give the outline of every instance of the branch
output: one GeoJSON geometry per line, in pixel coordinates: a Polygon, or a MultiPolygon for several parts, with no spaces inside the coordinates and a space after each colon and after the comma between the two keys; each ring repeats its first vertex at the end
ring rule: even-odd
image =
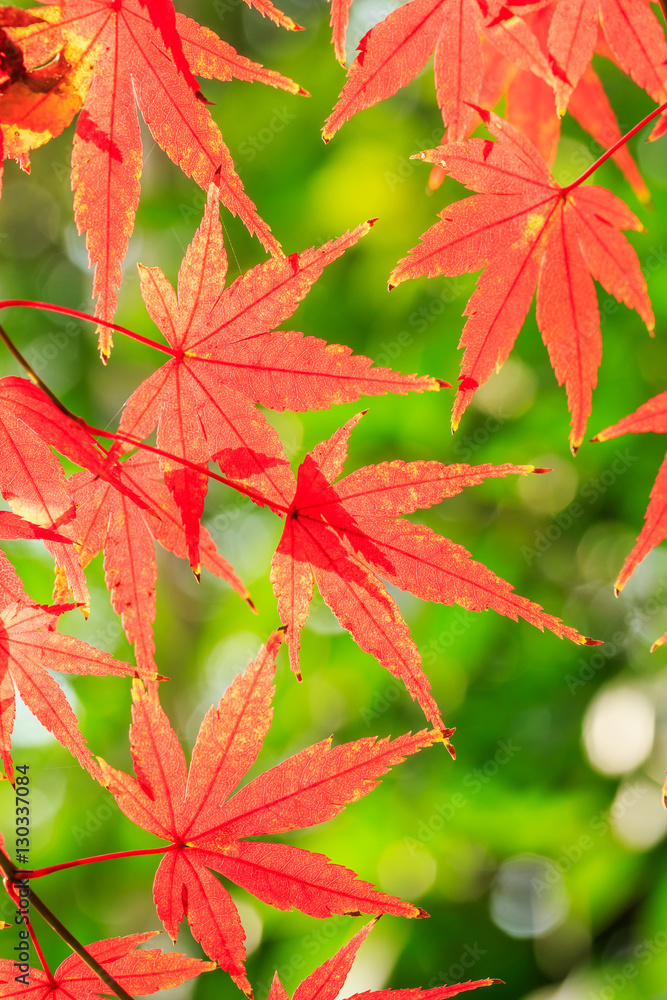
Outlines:
{"type": "MultiPolygon", "coordinates": [[[[41,899],[31,889],[30,894],[30,904],[42,917],[45,921],[85,964],[122,1000],[133,1000],[131,995],[127,993],[85,948],[51,911],[41,899]]],[[[6,886],[21,880],[19,871],[10,859],[0,849],[0,868],[4,873],[4,881],[6,886]]],[[[11,898],[12,893],[8,891],[11,898]]]]}
{"type": "Polygon", "coordinates": [[[0,338],[5,344],[10,352],[18,363],[26,372],[33,383],[39,387],[56,407],[66,415],[77,422],[81,422],[79,418],[69,410],[49,388],[35,371],[13,342],[1,324],[0,326],[0,338]]]}

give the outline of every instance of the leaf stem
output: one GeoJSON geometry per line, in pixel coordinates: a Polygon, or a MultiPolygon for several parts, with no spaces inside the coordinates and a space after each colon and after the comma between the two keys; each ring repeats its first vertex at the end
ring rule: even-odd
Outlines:
{"type": "Polygon", "coordinates": [[[83,865],[109,860],[148,855],[162,854],[177,848],[176,844],[147,849],[141,849],[111,853],[79,859],[39,869],[24,871],[17,869],[18,876],[23,879],[31,879],[40,878],[52,873],[83,865]]]}
{"type": "Polygon", "coordinates": [[[206,466],[195,463],[185,458],[141,441],[128,434],[103,430],[87,423],[80,418],[76,418],[90,433],[117,441],[123,441],[143,450],[162,456],[203,474],[232,488],[249,498],[261,506],[267,506],[275,512],[280,511],[285,513],[289,512],[289,506],[269,499],[264,495],[209,470],[206,466]]]}
{"type": "MultiPolygon", "coordinates": [[[[84,963],[90,969],[122,1000],[134,1000],[113,978],[61,922],[38,896],[30,890],[30,906],[38,912],[45,921],[84,963]]],[[[20,880],[19,871],[10,859],[0,850],[0,869],[4,874],[3,881],[11,898],[14,898],[8,887],[20,880]]]]}
{"type": "Polygon", "coordinates": [[[600,156],[595,162],[574,181],[565,187],[561,188],[561,194],[566,194],[578,186],[596,171],[600,165],[609,158],[631,138],[647,124],[667,109],[667,101],[665,101],[651,112],[600,156]]]}
{"type": "Polygon", "coordinates": [[[120,332],[137,341],[175,357],[176,351],[170,347],[140,335],[129,329],[114,323],[77,310],[62,306],[34,300],[11,299],[9,300],[0,300],[0,309],[10,307],[21,306],[53,312],[85,320],[120,332]]]}

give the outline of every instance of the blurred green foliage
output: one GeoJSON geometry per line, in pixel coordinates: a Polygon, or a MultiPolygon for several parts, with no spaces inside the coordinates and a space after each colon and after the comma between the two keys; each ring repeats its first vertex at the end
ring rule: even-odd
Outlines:
{"type": "MultiPolygon", "coordinates": [[[[650,656],[649,644],[667,628],[666,553],[655,550],[616,601],[611,586],[639,528],[665,443],[653,435],[582,447],[575,460],[570,456],[565,392],[557,387],[531,313],[510,360],[477,397],[453,439],[448,426],[452,392],[374,399],[351,441],[349,469],[388,459],[529,463],[554,469],[538,479],[491,481],[418,516],[465,547],[528,596],[605,646],[580,648],[489,612],[479,615],[395,595],[412,629],[447,724],[456,725],[457,762],[437,747],[395,769],[376,791],[324,826],[289,835],[289,841],[326,854],[387,891],[418,901],[432,916],[416,922],[385,916],[362,949],[347,993],[357,989],[435,984],[488,976],[505,979],[493,996],[542,1000],[658,1000],[667,997],[667,815],[661,812],[660,787],[667,758],[667,646],[650,656]]],[[[430,198],[425,193],[428,167],[408,157],[440,140],[431,69],[393,99],[356,117],[325,148],[318,132],[345,79],[328,42],[328,11],[321,1],[293,0],[287,11],[308,30],[289,35],[235,0],[193,0],[186,12],[219,32],[243,53],[298,80],[313,96],[307,99],[237,82],[203,87],[247,189],[288,253],[322,242],[367,218],[380,218],[370,235],[325,272],[290,324],[408,372],[430,373],[456,383],[461,315],[475,276],[407,282],[388,295],[389,270],[462,189],[449,180],[430,198]]],[[[278,518],[213,483],[204,517],[221,550],[251,588],[258,615],[210,576],[198,586],[186,564],[159,552],[157,663],[170,679],[162,696],[179,737],[190,749],[204,713],[278,622],[267,570],[281,528],[278,518]]],[[[298,685],[281,652],[273,727],[253,773],[334,732],[337,742],[422,728],[423,718],[400,684],[352,642],[317,596],[303,640],[303,683],[298,685]]],[[[69,184],[70,131],[35,154],[30,178],[9,165],[0,210],[1,296],[36,298],[90,310],[85,242],[74,231],[69,184]]],[[[603,314],[604,357],[590,425],[591,436],[667,386],[667,144],[631,143],[652,191],[653,205],[640,207],[614,163],[605,164],[596,177],[637,210],[648,232],[630,236],[645,269],[657,318],[656,338],[649,338],[638,317],[621,306],[603,314]]],[[[15,760],[31,764],[34,865],[154,844],[153,837],[132,827],[105,793],[24,712],[17,723],[15,760]]],[[[162,359],[119,335],[107,368],[97,358],[92,325],[18,308],[2,318],[10,333],[65,404],[97,424],[114,426],[125,398],[162,359]]],[[[200,219],[204,195],[171,164],[146,131],[142,200],[129,253],[117,321],[151,337],[156,335],[139,297],[135,262],[161,266],[172,279],[200,219]]],[[[60,917],[84,941],[159,927],[150,893],[155,860],[136,858],[54,874],[39,886],[60,917]]],[[[253,948],[248,972],[261,1000],[277,967],[289,992],[363,923],[343,917],[324,921],[273,910],[233,888],[253,948]]],[[[92,749],[112,763],[129,769],[129,681],[77,677],[65,683],[92,749]]],[[[88,572],[92,596],[90,619],[68,612],[60,627],[126,659],[132,655],[110,608],[99,557],[88,572]]],[[[294,461],[360,408],[362,404],[302,415],[269,414],[294,461]]],[[[53,583],[49,557],[33,543],[6,544],[34,599],[48,601],[53,583]]],[[[600,70],[622,125],[628,128],[652,108],[648,98],[602,59],[600,70]]],[[[264,258],[260,246],[223,210],[231,279],[264,258]]],[[[177,1000],[238,996],[229,978],[219,970],[170,994],[177,1000]]],[[[567,116],[557,172],[600,152],[567,116]]],[[[375,0],[354,0],[352,33],[357,37],[389,8],[375,0]]],[[[54,963],[65,957],[62,943],[45,930],[43,948],[54,963]]],[[[177,948],[201,954],[185,926],[177,948]]],[[[4,816],[14,816],[9,786],[0,789],[4,816]]],[[[14,931],[2,933],[3,954],[12,954],[14,931]]],[[[1,374],[21,373],[11,359],[3,356],[1,374]]]]}

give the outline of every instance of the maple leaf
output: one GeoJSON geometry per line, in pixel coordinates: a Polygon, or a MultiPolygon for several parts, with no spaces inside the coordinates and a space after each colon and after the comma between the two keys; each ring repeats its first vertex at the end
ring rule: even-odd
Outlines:
{"type": "MultiPolygon", "coordinates": [[[[491,111],[505,94],[505,111],[503,117],[529,138],[549,167],[555,160],[560,132],[560,120],[555,107],[553,88],[542,79],[510,62],[489,43],[483,41],[484,74],[478,105],[491,111]]],[[[598,76],[589,64],[572,93],[569,105],[570,113],[601,147],[608,149],[621,139],[621,132],[615,115],[598,76]]],[[[613,155],[613,159],[624,173],[641,201],[648,202],[651,196],[626,145],[621,147],[613,155]]],[[[553,8],[549,6],[524,15],[525,19],[539,41],[544,52],[548,51],[548,37],[553,8]]],[[[444,171],[437,165],[432,168],[429,186],[434,191],[445,177],[444,171]]],[[[470,123],[469,132],[480,122],[476,115],[470,123]]]]}
{"type": "Polygon", "coordinates": [[[537,472],[532,466],[446,465],[434,461],[382,463],[360,469],[333,483],[343,470],[350,433],[361,413],[310,452],[300,466],[280,543],[272,561],[271,577],[282,623],[286,624],[292,669],[299,675],[300,633],[308,617],[314,579],[325,602],[363,650],[375,656],[390,672],[401,679],[430,722],[440,729],[453,756],[448,738],[453,731],[445,728],[421,665],[421,658],[397,606],[378,577],[424,599],[479,611],[491,608],[517,621],[519,617],[578,643],[596,644],[513,591],[512,586],[472,559],[463,547],[434,533],[430,528],[399,519],[403,515],[432,505],[488,478],[537,472]]]}
{"type": "MultiPolygon", "coordinates": [[[[121,477],[136,494],[145,496],[159,516],[150,516],[110,484],[87,472],[78,473],[67,482],[76,508],[76,519],[65,527],[76,541],[83,568],[103,549],[105,577],[114,610],[120,615],[128,640],[134,645],[137,665],[144,670],[157,673],[154,657],[155,648],[152,626],[155,617],[157,568],[154,551],[154,539],[181,558],[187,558],[188,550],[181,518],[172,496],[164,484],[156,458],[146,453],[139,453],[127,459],[121,466],[121,477]]],[[[219,554],[209,533],[201,526],[199,536],[199,548],[203,565],[212,573],[227,582],[245,599],[249,601],[249,593],[226,560],[219,554]]]]}
{"type": "Polygon", "coordinates": [[[29,152],[62,133],[80,110],[90,81],[90,68],[75,46],[63,40],[46,64],[31,69],[26,66],[20,44],[12,38],[12,30],[44,23],[42,19],[27,11],[5,6],[0,9],[0,150],[2,154],[0,159],[15,158],[25,170],[29,169],[29,152]]]}
{"type": "MultiPolygon", "coordinates": [[[[359,948],[377,922],[377,918],[367,924],[358,932],[330,959],[326,961],[303,980],[294,993],[292,1000],[335,1000],[343,986],[350,971],[359,948]]],[[[371,991],[352,994],[346,1000],[410,1000],[447,1000],[461,993],[485,986],[501,983],[500,979],[485,979],[448,986],[444,985],[425,990],[418,988],[406,988],[393,990],[371,991]]],[[[268,1000],[290,1000],[276,972],[269,993],[268,1000]]]]}
{"type": "MultiPolygon", "coordinates": [[[[549,50],[554,70],[556,99],[559,113],[564,113],[571,95],[589,65],[598,41],[600,27],[616,64],[653,98],[659,104],[667,99],[667,44],[662,26],[646,0],[559,0],[555,5],[549,31],[549,50]]],[[[667,128],[667,119],[663,114],[654,130],[652,138],[656,138],[667,128]]]]}
{"type": "MultiPolygon", "coordinates": [[[[614,584],[615,594],[619,595],[639,564],[667,535],[667,454],[660,468],[651,491],[645,518],[645,523],[614,584]]],[[[667,433],[667,392],[663,392],[644,403],[635,411],[597,434],[592,440],[596,442],[608,441],[627,433],[667,433]]],[[[667,631],[652,644],[652,651],[667,641],[667,631]]]]}
{"type": "Polygon", "coordinates": [[[593,278],[597,279],[609,294],[637,311],[651,331],[655,322],[638,258],[620,230],[644,228],[623,201],[601,186],[573,184],[563,188],[556,183],[535,146],[509,123],[480,109],[488,128],[499,142],[478,138],[446,145],[418,154],[421,159],[439,164],[444,171],[479,194],[443,208],[439,221],[420,237],[422,242],[400,261],[390,277],[390,289],[408,278],[484,270],[463,314],[468,317],[459,346],[465,348],[458,392],[453,411],[452,426],[455,430],[474,393],[508,357],[526,316],[537,285],[537,321],[559,384],[565,384],[571,418],[570,444],[575,453],[583,439],[602,353],[599,312],[593,278]]]}
{"type": "MultiPolygon", "coordinates": [[[[324,140],[329,141],[338,129],[357,112],[393,95],[422,71],[431,55],[435,52],[435,79],[436,95],[450,141],[463,139],[476,115],[471,105],[478,105],[483,76],[482,36],[516,65],[551,82],[553,78],[547,58],[526,22],[501,3],[488,4],[477,0],[411,0],[389,14],[363,37],[358,47],[358,54],[348,71],[348,79],[331,114],[322,129],[324,140]]],[[[339,5],[331,10],[339,48],[344,16],[339,5]]]]}
{"type": "MultiPolygon", "coordinates": [[[[97,780],[102,780],[102,772],[79,729],[76,718],[62,690],[47,670],[53,670],[77,674],[135,676],[141,672],[80,640],[54,632],[59,615],[73,606],[67,605],[51,608],[14,603],[0,610],[0,753],[7,778],[12,779],[11,738],[15,715],[15,688],[31,712],[79,762],[97,780]]],[[[143,674],[148,678],[155,678],[155,674],[143,674]]]]}
{"type": "MultiPolygon", "coordinates": [[[[159,448],[203,466],[212,458],[230,479],[253,491],[253,497],[283,509],[289,504],[292,476],[281,442],[255,404],[278,410],[304,411],[356,400],[358,396],[439,389],[440,381],[427,377],[396,374],[385,368],[374,368],[369,358],[352,355],[351,349],[292,331],[277,331],[273,328],[288,318],[326,267],[370,230],[369,222],[320,247],[258,265],[225,289],[226,259],[215,191],[210,191],[204,218],[184,257],[179,274],[178,295],[159,268],[139,268],[142,294],[150,315],[167,340],[171,359],[151,376],[131,395],[123,410],[118,431],[143,440],[156,428],[159,448]]],[[[208,482],[205,474],[162,459],[165,479],[182,513],[193,569],[199,570],[199,524],[208,482]]]]}
{"type": "Polygon", "coordinates": [[[295,908],[316,917],[353,912],[390,913],[411,917],[425,915],[418,908],[381,892],[322,855],[279,843],[244,839],[263,834],[276,834],[326,821],[340,813],[346,804],[370,792],[390,767],[441,738],[438,732],[408,734],[395,740],[367,738],[332,748],[330,738],[302,751],[258,777],[229,797],[256,759],[271,722],[272,681],[282,633],[274,633],[253,663],[236,677],[217,706],[210,709],[202,722],[188,771],[184,755],[154,690],[147,691],[139,681],[133,685],[133,723],[129,734],[136,779],[101,762],[105,780],[121,809],[135,823],[171,844],[157,870],[153,888],[158,915],[174,941],[184,916],[205,952],[220,965],[249,996],[251,992],[244,968],[244,934],[237,911],[226,889],[210,871],[216,871],[269,904],[284,910],[295,908]]]}
{"type": "MultiPolygon", "coordinates": [[[[86,949],[128,993],[142,996],[173,987],[215,968],[215,964],[174,952],[163,953],[160,949],[141,949],[137,946],[153,937],[160,932],[146,932],[118,938],[102,940],[86,945],[86,949]]],[[[30,968],[27,973],[30,985],[28,989],[21,983],[15,982],[16,966],[12,960],[0,959],[0,997],[23,997],[29,993],[33,1000],[97,1000],[101,993],[110,991],[108,985],[89,968],[78,955],[72,954],[60,964],[51,978],[41,969],[30,968]]]]}
{"type": "MultiPolygon", "coordinates": [[[[280,247],[246,193],[218,128],[191,86],[192,72],[211,78],[256,80],[295,93],[306,94],[297,84],[244,58],[209,29],[174,11],[171,0],[67,0],[39,10],[44,23],[30,26],[22,39],[24,53],[32,47],[38,51],[62,37],[79,49],[86,66],[92,61],[91,80],[76,127],[72,157],[75,220],[80,233],[86,231],[90,265],[95,268],[93,296],[97,296],[96,316],[112,321],[122,277],[122,266],[139,201],[142,151],[137,104],[156,142],[184,172],[206,190],[217,171],[219,198],[272,253],[280,253],[280,247]],[[152,16],[161,24],[155,28],[152,16]]],[[[101,356],[107,357],[113,344],[109,328],[99,328],[101,356]]],[[[80,72],[81,62],[73,61],[73,71],[80,72]]]]}

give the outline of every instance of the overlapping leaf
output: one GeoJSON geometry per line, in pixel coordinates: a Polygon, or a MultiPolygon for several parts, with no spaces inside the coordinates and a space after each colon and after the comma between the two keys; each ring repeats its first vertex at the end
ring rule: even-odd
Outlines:
{"type": "Polygon", "coordinates": [[[333,818],[350,802],[370,792],[390,767],[441,737],[437,732],[409,734],[395,740],[367,738],[333,748],[328,739],[299,753],[251,781],[230,798],[232,792],[257,757],[271,721],[272,678],[282,633],[275,633],[253,663],[235,679],[216,708],[211,708],[203,720],[188,770],[184,754],[154,691],[147,692],[139,682],[135,682],[131,746],[136,779],[102,762],[105,779],[120,808],[135,823],[171,844],[157,870],[153,890],[159,916],[174,941],[184,916],[207,954],[231,974],[238,986],[251,994],[245,971],[244,932],[230,895],[212,871],[219,873],[270,904],[284,910],[295,908],[318,918],[349,912],[391,913],[412,917],[423,915],[415,906],[380,892],[325,856],[272,841],[254,841],[245,838],[303,828],[333,818]]]}
{"type": "MultiPolygon", "coordinates": [[[[359,948],[377,921],[373,920],[356,933],[333,957],[325,962],[304,979],[294,992],[292,1000],[335,1000],[343,986],[355,959],[359,948]]],[[[463,992],[467,992],[480,987],[497,984],[503,981],[496,979],[485,979],[448,986],[444,985],[425,990],[418,988],[405,988],[393,990],[371,991],[351,994],[348,1000],[409,1000],[447,1000],[463,992]]],[[[288,995],[276,971],[269,994],[269,1000],[289,1000],[288,995]]]]}
{"type": "MultiPolygon", "coordinates": [[[[171,359],[136,390],[125,405],[118,430],[144,440],[156,426],[158,447],[203,466],[211,459],[218,462],[225,475],[248,490],[260,502],[285,510],[291,501],[292,475],[280,439],[257,408],[257,403],[276,410],[304,411],[355,400],[360,396],[437,389],[441,383],[432,378],[394,373],[387,368],[374,368],[370,359],[352,354],[350,349],[291,331],[273,329],[289,317],[328,264],[359,240],[370,228],[369,222],[322,247],[260,264],[225,289],[226,260],[215,192],[210,191],[204,219],[185,255],[179,274],[178,295],[159,268],[140,268],[141,290],[151,317],[166,338],[171,359]]],[[[199,569],[199,524],[207,487],[206,474],[163,461],[165,480],[182,512],[193,568],[199,569]]]]}
{"type": "MultiPolygon", "coordinates": [[[[659,104],[667,98],[667,43],[662,25],[646,0],[557,0],[553,7],[553,13],[549,33],[549,50],[554,68],[556,97],[559,111],[563,113],[574,90],[588,68],[596,46],[600,49],[599,30],[603,33],[607,46],[602,45],[602,49],[612,56],[617,65],[659,104]]],[[[663,115],[654,130],[654,138],[663,133],[667,120],[663,115]]]]}
{"type": "MultiPolygon", "coordinates": [[[[627,557],[615,583],[615,592],[617,597],[637,567],[655,546],[659,545],[667,535],[667,455],[666,455],[652,488],[643,526],[635,545],[627,557]]],[[[597,434],[593,441],[608,441],[627,433],[667,433],[667,392],[663,392],[643,404],[634,412],[597,434]]],[[[652,650],[667,642],[667,631],[653,643],[652,650]]]]}
{"type": "Polygon", "coordinates": [[[33,13],[13,7],[0,7],[0,178],[3,159],[15,158],[24,169],[29,169],[29,153],[61,133],[80,110],[89,85],[92,66],[82,54],[78,46],[63,39],[49,61],[32,69],[26,66],[20,45],[10,37],[11,30],[45,23],[33,13]]]}
{"type": "MultiPolygon", "coordinates": [[[[120,467],[95,440],[85,427],[57,408],[42,390],[26,379],[7,377],[0,380],[0,491],[16,514],[44,529],[55,530],[72,521],[75,515],[75,505],[61,466],[51,450],[52,446],[102,481],[108,483],[143,509],[151,509],[151,497],[139,496],[121,476],[120,467]]],[[[89,597],[80,561],[69,541],[46,537],[45,544],[55,560],[57,580],[54,597],[59,600],[65,592],[88,614],[89,597]]]]}
{"type": "MultiPolygon", "coordinates": [[[[389,14],[366,34],[359,44],[358,53],[348,72],[348,79],[323,129],[324,141],[329,141],[338,129],[355,114],[394,94],[420,73],[434,52],[436,95],[450,142],[463,139],[475,117],[472,105],[479,104],[484,71],[482,35],[512,63],[553,83],[551,68],[536,38],[524,20],[502,4],[473,0],[411,0],[389,14]]],[[[343,55],[347,8],[338,0],[334,0],[331,12],[338,59],[343,55]]]]}
{"type": "MultiPolygon", "coordinates": [[[[0,510],[0,538],[9,539],[39,539],[66,545],[72,543],[62,534],[33,524],[10,512],[0,510]]],[[[0,551],[0,610],[15,602],[26,603],[32,603],[24,590],[22,582],[4,552],[0,551]]]]}
{"type": "Polygon", "coordinates": [[[432,505],[488,478],[539,471],[530,466],[446,466],[437,462],[391,462],[363,468],[333,483],[344,469],[349,434],[360,417],[356,417],[308,454],[299,469],[281,540],[273,558],[271,576],[282,622],[286,624],[292,668],[299,673],[300,633],[308,617],[314,579],[324,600],[361,648],[375,656],[394,675],[401,678],[430,721],[442,730],[446,741],[453,731],[445,728],[421,665],[421,658],[397,606],[379,578],[424,599],[480,611],[491,608],[515,620],[522,619],[579,643],[596,644],[513,591],[512,586],[472,559],[463,547],[434,533],[430,528],[403,520],[401,516],[432,505]]]}
{"type": "MultiPolygon", "coordinates": [[[[103,549],[105,577],[114,610],[120,615],[128,640],[134,644],[137,664],[141,669],[157,673],[152,625],[155,617],[157,568],[154,551],[154,540],[181,558],[187,558],[188,552],[182,520],[173,498],[164,483],[156,459],[148,453],[137,453],[121,465],[121,479],[150,503],[153,514],[148,514],[110,484],[86,471],[78,474],[67,482],[76,508],[76,519],[64,528],[76,541],[83,568],[103,549]]],[[[198,541],[202,563],[210,572],[229,583],[244,599],[249,600],[249,593],[226,560],[219,554],[209,533],[201,526],[198,541]]]]}
{"type": "Polygon", "coordinates": [[[602,353],[599,312],[593,278],[599,281],[608,293],[638,312],[650,330],[655,323],[645,283],[636,254],[620,230],[644,228],[622,201],[601,186],[575,184],[563,188],[554,181],[537,149],[515,128],[495,115],[482,112],[497,142],[479,138],[446,145],[420,154],[421,158],[440,165],[448,174],[479,194],[444,208],[439,221],[421,237],[422,242],[400,261],[390,277],[390,288],[411,277],[461,274],[485,268],[463,314],[468,317],[459,345],[465,349],[451,426],[455,429],[474,393],[508,357],[527,314],[537,286],[537,321],[559,384],[565,384],[571,418],[570,444],[575,453],[583,439],[602,353]]]}
{"type": "MultiPolygon", "coordinates": [[[[449,142],[464,139],[475,119],[470,105],[493,106],[485,101],[484,50],[490,44],[512,69],[529,72],[532,82],[544,81],[550,90],[538,85],[538,95],[548,107],[554,104],[561,116],[582,79],[595,89],[597,107],[608,117],[606,97],[598,81],[592,82],[591,58],[596,49],[609,57],[659,104],[667,98],[667,47],[663,27],[645,0],[557,0],[553,3],[483,3],[476,0],[412,0],[387,15],[363,37],[337,104],[322,130],[327,142],[344,123],[359,111],[395,94],[421,71],[434,52],[436,92],[449,142]],[[546,53],[538,44],[534,18],[547,20],[549,26],[546,53]]],[[[338,60],[344,64],[346,34],[350,0],[331,0],[332,39],[338,60]]],[[[593,109],[584,106],[582,91],[573,114],[594,124],[593,109]]],[[[652,136],[663,134],[667,120],[663,115],[652,136]]],[[[493,80],[494,91],[501,80],[493,80]]],[[[603,126],[598,122],[596,130],[599,134],[603,126]]]]}
{"type": "MultiPolygon", "coordinates": [[[[120,661],[80,640],[55,632],[59,614],[73,606],[46,608],[32,604],[12,603],[0,611],[0,753],[6,777],[12,779],[11,739],[15,716],[15,689],[32,713],[97,781],[102,779],[102,772],[78,727],[77,721],[64,693],[48,671],[53,670],[76,674],[136,676],[139,671],[128,664],[120,661]]],[[[154,678],[156,674],[143,674],[154,678]]]]}
{"type": "MultiPolygon", "coordinates": [[[[553,88],[542,79],[514,65],[489,43],[483,42],[484,72],[479,101],[480,106],[492,111],[505,94],[505,118],[531,140],[549,167],[554,163],[560,133],[560,120],[555,105],[553,88]]],[[[571,114],[601,147],[609,148],[621,138],[621,132],[615,115],[598,76],[589,64],[574,89],[568,107],[571,114]]],[[[640,200],[648,201],[649,193],[627,146],[621,146],[612,156],[623,171],[640,200]]],[[[548,37],[553,9],[551,5],[525,15],[525,19],[539,40],[544,52],[548,52],[548,37]]],[[[434,166],[431,173],[430,186],[434,190],[446,175],[439,166],[434,166]]],[[[476,115],[471,122],[471,129],[480,121],[476,115]]]]}
{"type": "MultiPolygon", "coordinates": [[[[141,996],[179,985],[215,967],[214,963],[204,961],[174,952],[164,953],[159,949],[140,949],[139,945],[155,936],[158,932],[147,932],[119,938],[102,940],[86,945],[86,949],[128,993],[141,996]]],[[[100,994],[109,992],[109,987],[74,953],[59,965],[51,979],[42,969],[30,968],[27,974],[29,986],[14,980],[17,973],[15,961],[0,958],[0,997],[6,998],[30,996],[34,1000],[97,1000],[100,994]]]]}
{"type": "MultiPolygon", "coordinates": [[[[244,190],[219,130],[204,104],[193,91],[192,73],[208,78],[256,80],[295,93],[305,93],[295,83],[244,58],[209,29],[180,14],[174,14],[172,0],[116,0],[63,0],[62,6],[50,5],[37,11],[43,22],[19,29],[25,61],[38,63],[46,49],[56,49],[65,40],[73,75],[84,73],[89,84],[74,136],[72,182],[75,193],[75,217],[79,231],[86,232],[90,263],[95,269],[93,295],[97,297],[96,316],[112,321],[122,276],[121,270],[139,201],[142,151],[137,104],[156,142],[184,172],[205,189],[218,171],[220,199],[272,253],[280,253],[279,245],[244,190]]],[[[112,340],[108,328],[100,328],[100,347],[103,357],[109,354],[112,340]]],[[[267,1],[265,14],[276,10],[267,1]]]]}

